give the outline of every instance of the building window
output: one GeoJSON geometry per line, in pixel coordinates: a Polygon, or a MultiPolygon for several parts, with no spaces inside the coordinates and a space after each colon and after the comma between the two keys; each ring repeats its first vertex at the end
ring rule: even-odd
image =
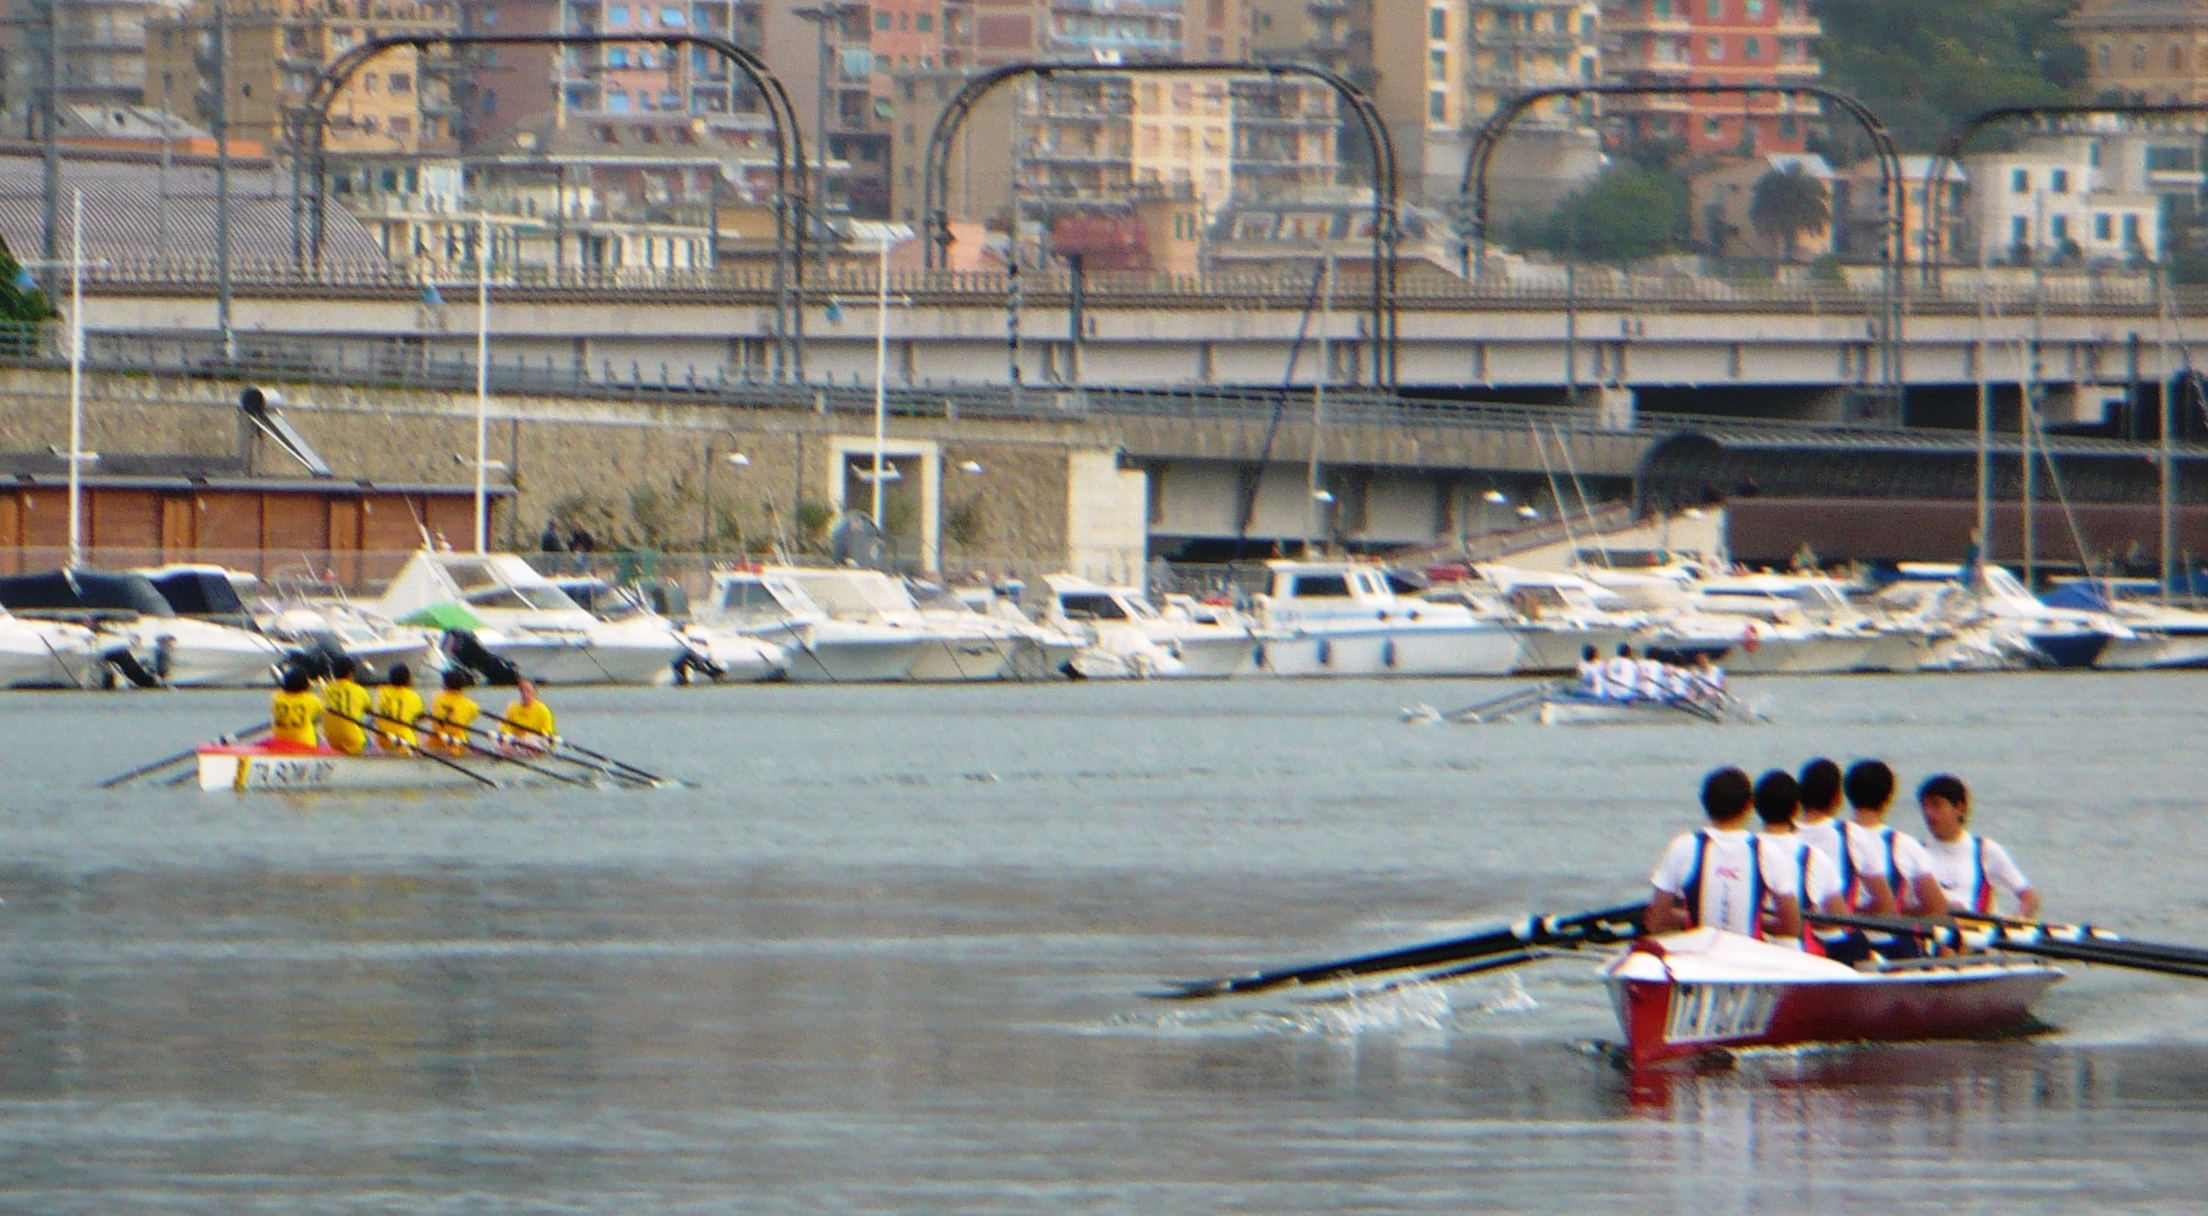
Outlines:
{"type": "Polygon", "coordinates": [[[2050,188],[2052,193],[2059,194],[2066,194],[2069,190],[2069,172],[2065,169],[2054,169],[2051,174],[2050,188]]]}
{"type": "Polygon", "coordinates": [[[495,113],[496,103],[496,95],[495,90],[484,90],[482,95],[481,110],[486,115],[495,113]]]}
{"type": "Polygon", "coordinates": [[[630,109],[630,98],[627,92],[622,90],[613,90],[606,95],[606,108],[609,113],[620,114],[628,113],[630,109]]]}
{"type": "Polygon", "coordinates": [[[1448,80],[1447,63],[1447,51],[1436,49],[1429,52],[1430,71],[1430,79],[1438,82],[1448,80]]]}
{"type": "Polygon", "coordinates": [[[877,11],[874,15],[874,29],[879,32],[887,32],[893,29],[893,20],[891,14],[886,11],[877,11]]]}
{"type": "Polygon", "coordinates": [[[626,27],[630,22],[630,13],[627,5],[612,5],[607,10],[607,25],[615,27],[626,27]]]}
{"type": "Polygon", "coordinates": [[[2142,227],[2140,214],[2136,213],[2126,213],[2122,219],[2122,233],[2124,243],[2130,247],[2138,247],[2142,245],[2141,233],[2142,227]]]}
{"type": "Polygon", "coordinates": [[[1745,16],[1750,21],[1762,21],[1764,14],[1764,0],[1745,0],[1745,16]]]}
{"type": "Polygon", "coordinates": [[[1429,95],[1429,121],[1435,123],[1444,123],[1447,119],[1447,95],[1445,90],[1432,90],[1429,95]]]}
{"type": "Polygon", "coordinates": [[[2181,46],[2173,44],[2168,49],[2168,67],[2171,74],[2183,72],[2185,65],[2185,55],[2184,50],[2181,46]]]}
{"type": "Polygon", "coordinates": [[[396,94],[412,92],[411,78],[410,74],[404,73],[392,73],[389,78],[389,92],[396,94]]]}
{"type": "Polygon", "coordinates": [[[2010,225],[2010,243],[2013,249],[2022,250],[2028,248],[2030,244],[2029,218],[2022,216],[2013,216],[2010,225]]]}
{"type": "Polygon", "coordinates": [[[1706,7],[1706,14],[1709,19],[1721,19],[1723,15],[1723,0],[1707,0],[1706,7]]]}
{"type": "Polygon", "coordinates": [[[1720,61],[1724,59],[1724,43],[1720,37],[1713,36],[1706,39],[1705,50],[1705,56],[1710,61],[1720,61]]]}
{"type": "Polygon", "coordinates": [[[917,32],[926,33],[932,32],[934,27],[934,18],[932,14],[923,12],[917,15],[915,19],[915,28],[917,32]]]}
{"type": "Polygon", "coordinates": [[[2011,192],[2015,194],[2028,194],[2031,190],[2029,170],[2019,168],[2011,171],[2011,192]]]}
{"type": "Polygon", "coordinates": [[[622,47],[608,48],[607,55],[607,66],[614,68],[627,68],[630,62],[628,48],[622,47]]]}
{"type": "Polygon", "coordinates": [[[1752,61],[1761,58],[1761,46],[1760,37],[1750,36],[1744,40],[1743,49],[1743,58],[1752,61]]]}
{"type": "Polygon", "coordinates": [[[686,18],[681,9],[672,7],[662,9],[660,19],[662,26],[673,28],[683,28],[686,24],[686,18]]]}
{"type": "Polygon", "coordinates": [[[2094,237],[2097,241],[2106,242],[2113,239],[2114,228],[2113,217],[2108,213],[2095,213],[2093,227],[2094,237]]]}
{"type": "Polygon", "coordinates": [[[2112,68],[2112,49],[2108,43],[2102,42],[2095,48],[2095,58],[2097,67],[2104,72],[2112,68]]]}
{"type": "Polygon", "coordinates": [[[2144,70],[2147,62],[2147,49],[2144,43],[2139,43],[2134,45],[2131,58],[2131,65],[2134,70],[2144,70]]]}
{"type": "Polygon", "coordinates": [[[1722,134],[1722,121],[1713,116],[1705,118],[1704,123],[1706,136],[1714,138],[1722,134]]]}
{"type": "Polygon", "coordinates": [[[1447,9],[1439,7],[1430,9],[1429,16],[1429,38],[1433,41],[1445,41],[1448,36],[1447,9]]]}

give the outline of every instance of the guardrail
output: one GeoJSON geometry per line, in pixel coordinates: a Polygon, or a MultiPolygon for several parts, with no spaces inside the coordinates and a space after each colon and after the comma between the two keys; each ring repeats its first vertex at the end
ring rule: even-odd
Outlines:
{"type": "MultiPolygon", "coordinates": [[[[1563,267],[1551,267],[1541,277],[1461,279],[1450,273],[1400,275],[1397,291],[1404,306],[1436,309],[1575,305],[1589,309],[1683,307],[1852,313],[1875,311],[1888,299],[1880,286],[1828,282],[1759,281],[1685,275],[1639,276],[1584,266],[1567,284],[1563,267]]],[[[778,288],[771,265],[736,264],[698,270],[627,267],[492,267],[493,294],[537,299],[560,295],[659,295],[671,301],[708,300],[771,304],[778,288]]],[[[1081,277],[1081,294],[1090,307],[1121,305],[1301,309],[1311,297],[1312,271],[1299,265],[1266,269],[1219,268],[1204,274],[1091,271],[1081,277]]],[[[1995,281],[1984,288],[1960,271],[1935,284],[1910,283],[1903,292],[1904,307],[1926,311],[1976,310],[1985,294],[2004,312],[2044,304],[2058,310],[2155,307],[2153,281],[2141,275],[2064,276],[2041,283],[1995,281]]],[[[432,283],[443,289],[473,289],[475,268],[460,264],[437,271],[375,263],[334,263],[309,273],[287,261],[235,260],[231,268],[232,290],[275,295],[329,296],[357,293],[420,298],[432,283]]],[[[217,268],[212,260],[125,257],[86,271],[86,289],[100,293],[214,292],[217,268]]],[[[928,305],[999,305],[1009,296],[1010,280],[1000,272],[900,270],[891,272],[891,294],[928,305]]],[[[815,301],[876,295],[876,273],[871,263],[837,262],[808,274],[807,293],[815,301]]],[[[1020,290],[1028,307],[1063,307],[1072,296],[1073,276],[1063,268],[1034,268],[1021,270],[1020,290]]],[[[2190,285],[2174,291],[2181,315],[2208,313],[2208,286],[2190,285]]],[[[1336,290],[1345,299],[1369,290],[1369,274],[1344,266],[1336,290]]]]}

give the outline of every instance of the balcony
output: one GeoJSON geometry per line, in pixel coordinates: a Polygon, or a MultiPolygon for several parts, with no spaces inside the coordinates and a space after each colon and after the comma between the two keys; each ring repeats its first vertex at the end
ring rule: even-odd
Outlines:
{"type": "Polygon", "coordinates": [[[1485,46],[1501,49],[1526,49],[1544,51],[1571,51],[1582,45],[1580,38],[1573,31],[1533,31],[1518,27],[1498,25],[1488,30],[1482,41],[1485,46]]]}

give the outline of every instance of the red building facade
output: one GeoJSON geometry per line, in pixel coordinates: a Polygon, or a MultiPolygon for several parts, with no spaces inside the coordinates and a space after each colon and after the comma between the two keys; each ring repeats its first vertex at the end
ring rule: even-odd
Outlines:
{"type": "Polygon", "coordinates": [[[1624,120],[1634,138],[1679,140],[1692,155],[1750,155],[1803,151],[1810,126],[1821,120],[1821,108],[1813,99],[1789,97],[1777,90],[1819,82],[1822,67],[1812,52],[1822,24],[1810,13],[1809,0],[1607,0],[1605,8],[1606,64],[1613,82],[1651,86],[1752,86],[1775,91],[1748,97],[1665,95],[1613,99],[1606,112],[1624,120]]]}

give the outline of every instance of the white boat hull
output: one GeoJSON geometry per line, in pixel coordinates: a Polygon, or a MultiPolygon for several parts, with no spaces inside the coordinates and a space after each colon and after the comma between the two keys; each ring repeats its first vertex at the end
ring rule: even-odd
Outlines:
{"type": "Polygon", "coordinates": [[[68,626],[12,621],[0,622],[0,688],[79,688],[97,685],[102,660],[89,632],[68,626]]]}
{"type": "Polygon", "coordinates": [[[1718,719],[1709,714],[1666,703],[1650,701],[1612,702],[1566,697],[1552,697],[1542,700],[1535,719],[1543,726],[1628,725],[1695,725],[1714,724],[1718,719]]]}
{"type": "MultiPolygon", "coordinates": [[[[247,749],[203,749],[198,756],[199,787],[205,791],[260,792],[373,791],[482,787],[481,783],[457,769],[426,758],[394,756],[348,756],[332,753],[260,753],[247,749]]],[[[496,765],[507,772],[484,775],[495,780],[526,771],[515,766],[496,765]]]]}
{"type": "Polygon", "coordinates": [[[1284,636],[1260,637],[1258,667],[1271,674],[1289,677],[1466,677],[1507,675],[1520,653],[1518,640],[1507,628],[1483,626],[1470,628],[1353,628],[1301,631],[1284,636]]]}
{"type": "Polygon", "coordinates": [[[684,652],[670,633],[664,641],[649,638],[627,643],[593,637],[582,631],[544,631],[512,636],[482,632],[476,637],[488,652],[513,665],[521,675],[546,685],[651,685],[668,681],[674,661],[684,652]]]}
{"type": "Polygon", "coordinates": [[[924,641],[908,636],[838,636],[821,627],[799,629],[789,644],[786,677],[792,683],[875,683],[904,681],[921,654],[924,641]]]}

